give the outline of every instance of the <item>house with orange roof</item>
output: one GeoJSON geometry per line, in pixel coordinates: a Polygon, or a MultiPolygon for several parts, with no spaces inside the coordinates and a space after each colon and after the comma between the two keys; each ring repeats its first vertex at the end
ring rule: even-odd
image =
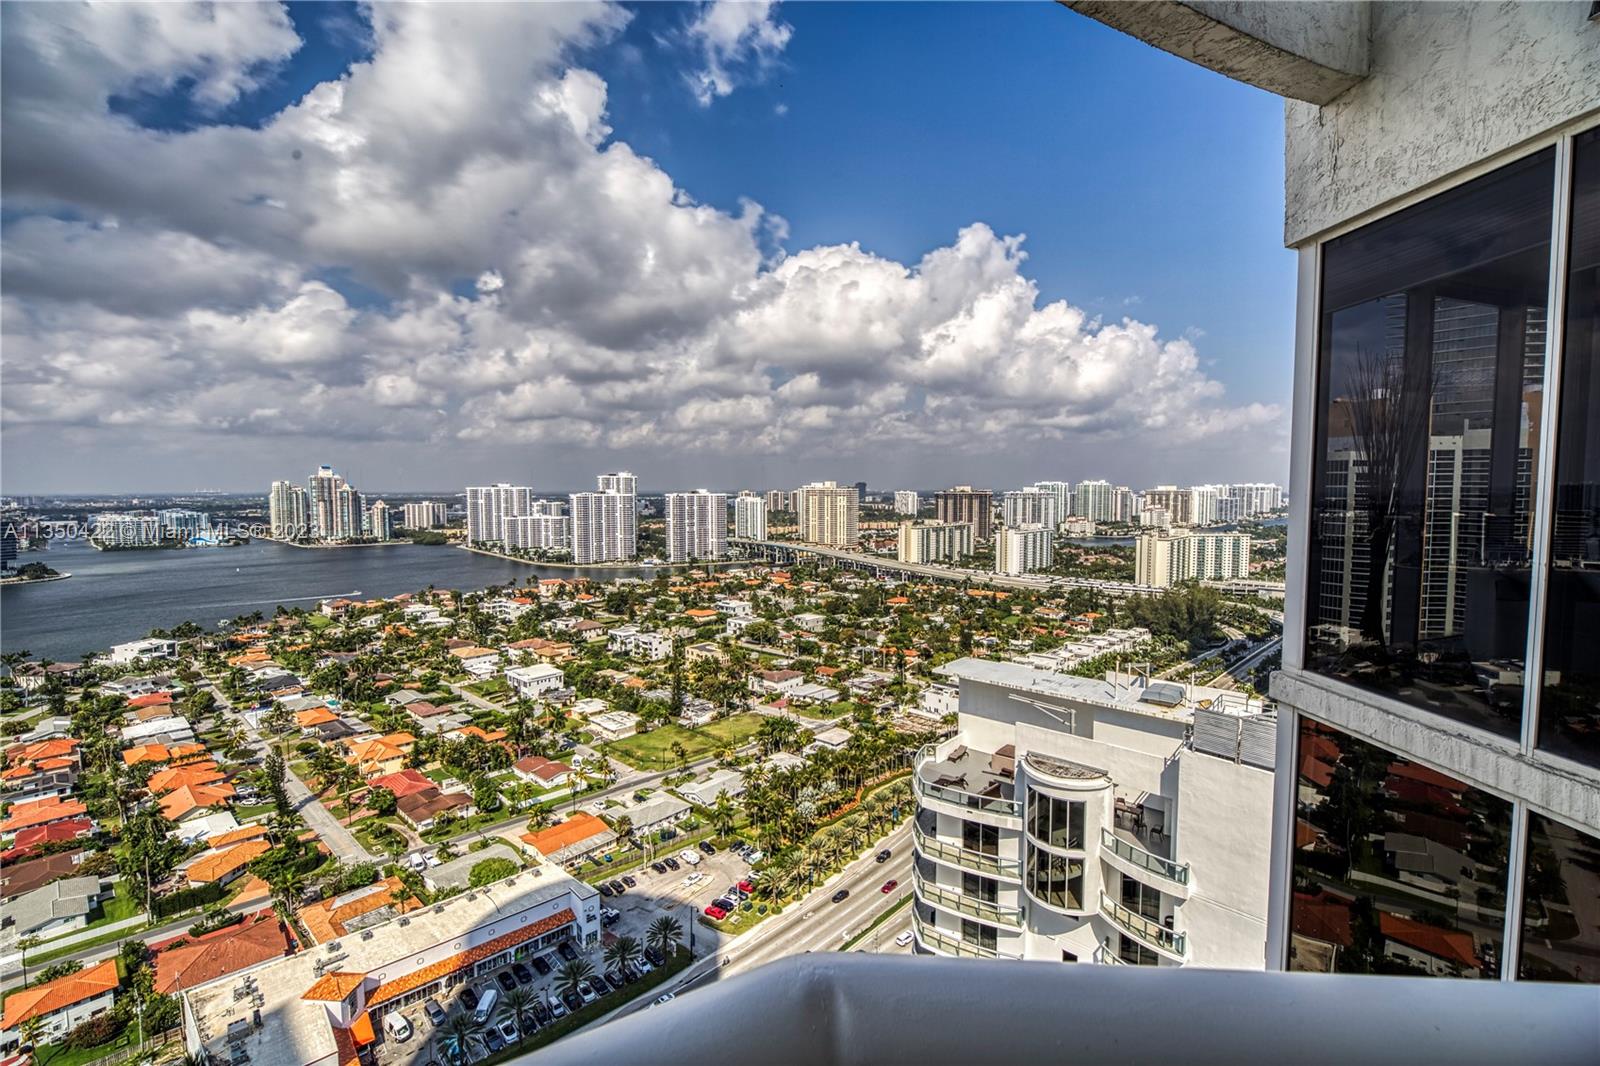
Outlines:
{"type": "Polygon", "coordinates": [[[80,1024],[113,1008],[120,981],[116,959],[108,959],[95,966],[40,984],[12,992],[5,1000],[3,1017],[0,1021],[0,1033],[7,1034],[7,1044],[20,1042],[22,1025],[34,1019],[40,1019],[43,1025],[37,1041],[41,1043],[57,1043],[80,1024]]]}
{"type": "Polygon", "coordinates": [[[427,790],[436,787],[435,783],[417,770],[408,768],[397,772],[370,779],[368,784],[372,787],[385,789],[393,793],[397,798],[427,790]]]}
{"type": "Polygon", "coordinates": [[[247,970],[290,954],[292,950],[292,938],[274,912],[264,911],[245,918],[243,922],[196,937],[187,935],[151,945],[156,971],[155,992],[167,995],[204,984],[225,976],[247,970]]]}
{"type": "Polygon", "coordinates": [[[357,931],[420,908],[425,905],[410,892],[398,876],[375,883],[299,908],[297,916],[315,944],[328,943],[357,931]]]}
{"type": "Polygon", "coordinates": [[[0,839],[9,838],[24,830],[82,817],[87,814],[86,804],[78,800],[51,797],[30,802],[12,804],[0,826],[0,839]]]}
{"type": "Polygon", "coordinates": [[[174,701],[170,692],[161,691],[150,693],[132,698],[128,702],[128,709],[135,710],[154,708],[171,708],[174,701]]]}
{"type": "Polygon", "coordinates": [[[185,785],[161,797],[160,804],[164,815],[171,821],[177,823],[201,815],[209,809],[229,805],[236,791],[232,785],[224,782],[215,784],[194,786],[185,785]]]}
{"type": "Polygon", "coordinates": [[[375,738],[352,739],[346,742],[349,753],[346,759],[356,765],[365,776],[393,774],[404,768],[406,757],[415,743],[415,736],[404,731],[375,738]]]}
{"type": "Polygon", "coordinates": [[[246,872],[247,864],[272,849],[267,839],[257,838],[204,854],[191,862],[184,870],[184,875],[191,887],[213,883],[226,885],[246,872]]]}
{"type": "Polygon", "coordinates": [[[319,727],[339,720],[337,715],[325,705],[300,711],[295,714],[295,720],[304,735],[310,735],[316,733],[319,727]]]}
{"type": "Polygon", "coordinates": [[[505,730],[496,729],[491,731],[487,731],[476,725],[468,725],[451,731],[445,734],[446,737],[473,737],[491,743],[502,741],[506,738],[507,734],[505,730]]]}
{"type": "Polygon", "coordinates": [[[206,755],[207,751],[205,745],[197,743],[167,746],[159,743],[151,743],[128,748],[121,753],[126,765],[133,766],[145,762],[162,762],[177,763],[197,759],[206,755]]]}
{"type": "Polygon", "coordinates": [[[67,737],[14,745],[5,750],[6,760],[13,765],[57,758],[69,758],[76,763],[80,761],[79,746],[80,742],[75,738],[67,737]]]}
{"type": "Polygon", "coordinates": [[[549,861],[564,864],[580,861],[613,845],[619,837],[601,818],[580,810],[561,823],[539,831],[522,834],[521,839],[549,861]]]}
{"type": "Polygon", "coordinates": [[[157,796],[186,786],[208,785],[224,780],[224,775],[213,760],[203,760],[167,767],[152,774],[147,781],[147,788],[157,796]]]}
{"type": "Polygon", "coordinates": [[[205,843],[209,848],[218,849],[251,840],[265,838],[268,832],[266,826],[259,824],[251,824],[206,838],[205,843]]]}
{"type": "Polygon", "coordinates": [[[498,672],[500,665],[500,653],[493,649],[472,645],[453,648],[448,653],[474,678],[486,678],[498,672]]]}

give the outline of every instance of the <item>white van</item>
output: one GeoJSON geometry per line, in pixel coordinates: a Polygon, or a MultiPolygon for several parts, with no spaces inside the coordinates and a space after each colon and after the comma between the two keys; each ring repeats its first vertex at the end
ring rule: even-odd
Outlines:
{"type": "Polygon", "coordinates": [[[698,865],[701,861],[701,855],[695,849],[686,849],[679,853],[677,857],[682,861],[692,866],[698,865]]]}
{"type": "Polygon", "coordinates": [[[383,1026],[387,1036],[396,1042],[404,1042],[412,1036],[412,1027],[405,1015],[397,1010],[384,1013],[383,1026]]]}
{"type": "Polygon", "coordinates": [[[491,986],[483,994],[474,1013],[474,1021],[480,1025],[486,1024],[494,1012],[500,997],[499,990],[491,986]]]}

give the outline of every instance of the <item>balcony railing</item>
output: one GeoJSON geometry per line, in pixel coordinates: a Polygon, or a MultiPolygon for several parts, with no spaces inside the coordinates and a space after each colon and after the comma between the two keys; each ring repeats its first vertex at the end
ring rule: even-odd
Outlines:
{"type": "Polygon", "coordinates": [[[992,959],[1021,959],[1020,955],[971,943],[938,928],[923,920],[921,916],[913,913],[913,921],[916,937],[926,945],[943,954],[964,957],[992,959]]]}
{"type": "Polygon", "coordinates": [[[976,811],[1005,816],[1021,818],[1022,804],[1019,799],[979,795],[925,780],[922,775],[923,767],[938,761],[937,745],[930,745],[924,747],[919,754],[916,771],[912,774],[913,787],[919,797],[938,800],[976,811]]]}
{"type": "Polygon", "coordinates": [[[1186,934],[1168,929],[1160,923],[1130,909],[1101,894],[1101,911],[1118,927],[1145,945],[1163,954],[1181,959],[1186,955],[1186,934]]]}
{"type": "Polygon", "coordinates": [[[1022,910],[1017,907],[1010,907],[974,898],[954,889],[929,882],[914,867],[913,876],[916,893],[922,899],[938,906],[988,922],[1019,928],[1022,924],[1022,910]]]}
{"type": "Polygon", "coordinates": [[[912,822],[916,850],[922,854],[976,872],[998,877],[1021,880],[1021,862],[982,853],[956,845],[941,841],[923,830],[919,824],[912,822]]]}
{"type": "Polygon", "coordinates": [[[1103,944],[1097,947],[1092,957],[1095,964],[1122,966],[1130,965],[1112,949],[1103,944]]]}
{"type": "Polygon", "coordinates": [[[1188,886],[1190,873],[1189,866],[1162,858],[1116,835],[1110,830],[1102,829],[1102,846],[1121,858],[1158,876],[1180,885],[1188,886]]]}

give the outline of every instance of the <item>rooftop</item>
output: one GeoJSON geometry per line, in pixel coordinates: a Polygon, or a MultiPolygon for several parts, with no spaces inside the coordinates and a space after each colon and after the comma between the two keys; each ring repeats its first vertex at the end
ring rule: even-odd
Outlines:
{"type": "Polygon", "coordinates": [[[1191,721],[1197,708],[1242,715],[1264,714],[1271,709],[1260,700],[1249,700],[1233,691],[1115,673],[1109,678],[1088,678],[1037,668],[1020,663],[969,657],[958,659],[936,669],[936,674],[998,686],[1037,696],[1077,702],[1166,720],[1191,721]]]}

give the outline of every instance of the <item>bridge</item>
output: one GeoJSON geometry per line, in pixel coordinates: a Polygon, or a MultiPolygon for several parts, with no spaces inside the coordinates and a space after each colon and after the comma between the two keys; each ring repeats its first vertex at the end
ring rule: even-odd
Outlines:
{"type": "Polygon", "coordinates": [[[1160,594],[1163,590],[1157,587],[1117,581],[1044,575],[1003,575],[990,572],[936,564],[905,563],[895,559],[809,543],[764,540],[730,537],[729,545],[771,563],[790,565],[801,562],[817,562],[880,576],[918,577],[954,583],[1012,590],[1043,591],[1076,588],[1091,589],[1113,597],[1160,594]]]}

